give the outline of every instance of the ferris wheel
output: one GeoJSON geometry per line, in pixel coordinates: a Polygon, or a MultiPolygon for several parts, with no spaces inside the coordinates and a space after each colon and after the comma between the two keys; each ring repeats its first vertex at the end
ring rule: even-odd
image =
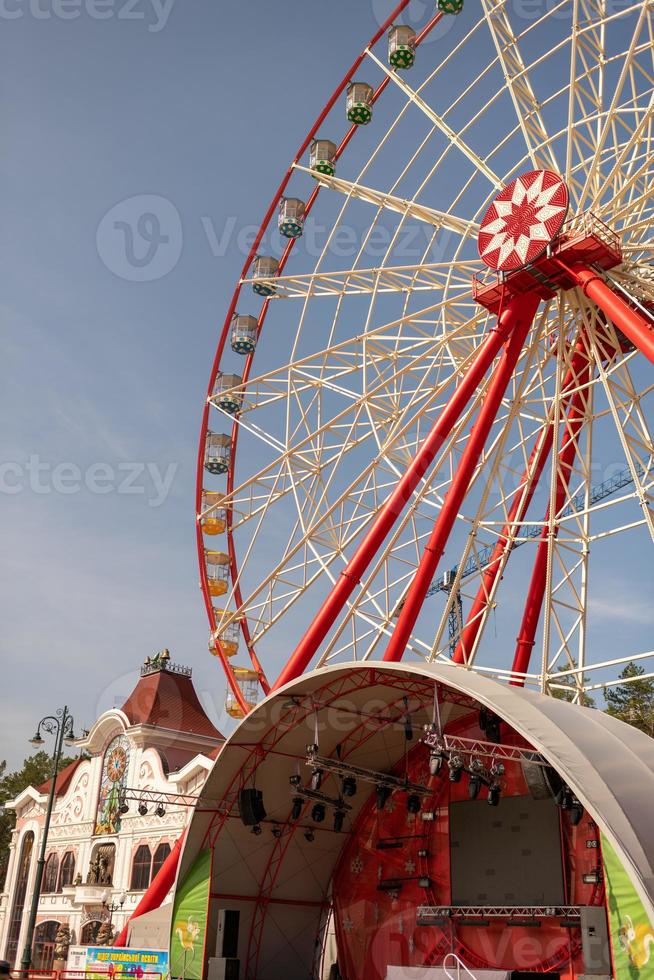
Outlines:
{"type": "Polygon", "coordinates": [[[312,667],[353,660],[446,659],[509,681],[580,700],[616,680],[628,659],[650,668],[652,656],[636,627],[651,603],[654,532],[654,448],[651,431],[654,348],[653,198],[654,162],[654,4],[649,0],[611,6],[606,0],[563,0],[528,16],[503,0],[442,0],[422,26],[403,22],[404,0],[375,34],[319,115],[275,194],[229,304],[210,378],[198,453],[197,532],[201,583],[210,625],[210,647],[230,681],[227,708],[237,718],[250,710],[260,694],[312,667]]]}

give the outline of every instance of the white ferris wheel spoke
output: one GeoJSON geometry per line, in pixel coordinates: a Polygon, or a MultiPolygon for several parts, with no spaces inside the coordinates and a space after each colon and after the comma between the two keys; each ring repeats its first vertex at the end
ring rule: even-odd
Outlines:
{"type": "Polygon", "coordinates": [[[482,0],[484,15],[493,40],[515,111],[533,167],[560,171],[542,115],[539,102],[535,94],[523,59],[518,44],[518,40],[506,12],[506,0],[482,0]]]}
{"type": "Polygon", "coordinates": [[[472,162],[478,172],[484,175],[495,189],[500,189],[504,186],[500,178],[480,156],[461,138],[460,134],[450,127],[441,116],[437,114],[407,82],[395,71],[390,69],[379,60],[369,49],[367,55],[400,89],[414,105],[418,107],[440,132],[444,134],[448,141],[459,150],[468,160],[472,162]]]}
{"type": "Polygon", "coordinates": [[[478,223],[458,217],[450,212],[444,212],[418,204],[417,202],[403,199],[366,186],[360,183],[318,173],[296,163],[295,169],[312,174],[321,186],[340,192],[350,198],[355,198],[396,213],[419,220],[438,228],[442,228],[464,236],[478,233],[478,223]]]}

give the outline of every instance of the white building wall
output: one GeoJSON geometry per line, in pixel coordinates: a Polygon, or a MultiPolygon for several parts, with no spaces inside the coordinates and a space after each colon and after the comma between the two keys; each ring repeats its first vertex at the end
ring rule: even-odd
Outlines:
{"type": "MultiPolygon", "coordinates": [[[[85,884],[93,851],[98,844],[115,842],[116,854],[110,900],[116,903],[123,889],[127,894],[123,910],[113,913],[112,924],[119,932],[136,907],[144,892],[131,890],[132,858],[140,842],[149,844],[153,855],[158,843],[165,841],[172,847],[191,817],[191,808],[168,805],[164,817],[156,817],[151,804],[145,817],[137,813],[138,801],[130,800],[128,813],[123,816],[119,833],[111,836],[93,837],[105,750],[116,735],[126,733],[130,739],[130,762],[126,785],[131,789],[170,793],[185,792],[197,795],[213,763],[201,754],[183,771],[191,770],[189,777],[178,783],[175,772],[166,778],[157,750],[139,745],[143,735],[127,727],[121,718],[116,717],[112,725],[104,715],[93,727],[100,729],[101,745],[90,759],[82,762],[74,774],[65,794],[56,800],[46,854],[57,851],[60,864],[65,852],[72,849],[76,852],[75,877],[80,873],[85,884]]],[[[18,869],[18,859],[23,834],[31,829],[36,833],[18,953],[19,960],[23,949],[36,872],[41,830],[47,804],[47,797],[22,800],[22,793],[17,808],[17,830],[12,847],[4,892],[0,898],[0,958],[5,955],[18,869]]],[[[70,925],[74,942],[80,943],[83,926],[90,917],[104,920],[108,915],[96,898],[95,904],[82,900],[88,889],[71,888],[52,895],[41,895],[37,923],[52,920],[70,925]]],[[[86,743],[93,742],[93,729],[86,743]]],[[[117,716],[122,713],[108,712],[117,716]]]]}

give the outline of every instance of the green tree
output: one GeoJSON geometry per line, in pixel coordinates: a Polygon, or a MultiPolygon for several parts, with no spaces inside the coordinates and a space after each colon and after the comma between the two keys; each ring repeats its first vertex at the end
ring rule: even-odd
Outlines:
{"type": "Polygon", "coordinates": [[[654,679],[631,680],[631,678],[641,678],[645,673],[645,668],[631,661],[624,669],[620,675],[620,679],[627,682],[606,690],[607,713],[654,737],[654,679]]]}
{"type": "MultiPolygon", "coordinates": [[[[556,688],[550,688],[549,692],[554,698],[569,702],[573,702],[578,692],[577,685],[577,679],[578,675],[571,675],[563,678],[556,682],[568,689],[556,688]]],[[[583,691],[577,702],[586,707],[595,707],[595,700],[588,694],[583,691]]],[[[586,685],[589,681],[588,675],[584,675],[582,679],[582,684],[586,685]]],[[[573,659],[568,669],[576,668],[577,664],[573,659]]]]}
{"type": "MultiPolygon", "coordinates": [[[[7,766],[6,761],[0,761],[0,807],[3,807],[6,802],[13,799],[29,786],[36,788],[51,778],[53,762],[51,755],[42,750],[28,757],[25,761],[21,769],[7,774],[7,766]]],[[[2,809],[0,811],[0,887],[4,886],[8,862],[11,837],[15,822],[15,811],[2,809]]],[[[59,771],[75,759],[66,757],[61,759],[59,771]]]]}

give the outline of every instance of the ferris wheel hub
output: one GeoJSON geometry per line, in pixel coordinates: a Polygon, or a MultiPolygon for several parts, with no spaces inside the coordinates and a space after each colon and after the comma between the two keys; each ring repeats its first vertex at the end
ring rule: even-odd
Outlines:
{"type": "Polygon", "coordinates": [[[490,269],[505,272],[514,271],[531,263],[543,253],[559,233],[566,218],[569,204],[569,196],[567,186],[560,175],[548,170],[537,170],[524,173],[515,179],[498,194],[488,209],[481,223],[478,239],[479,256],[490,269]]]}

